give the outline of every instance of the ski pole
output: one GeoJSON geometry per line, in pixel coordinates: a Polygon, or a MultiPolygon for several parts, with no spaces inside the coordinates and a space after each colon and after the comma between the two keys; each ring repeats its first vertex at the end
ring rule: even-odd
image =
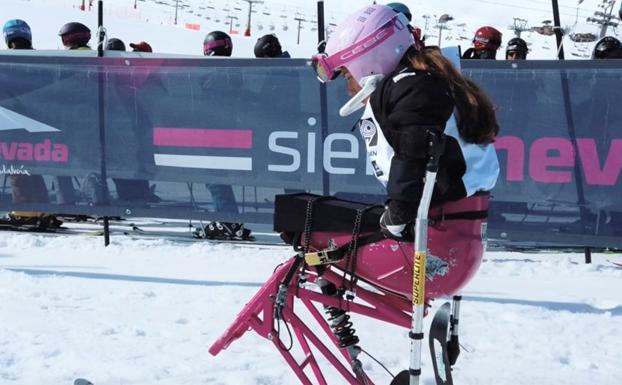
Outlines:
{"type": "Polygon", "coordinates": [[[440,156],[444,151],[443,133],[428,132],[428,160],[424,186],[415,221],[415,252],[413,264],[412,320],[409,336],[411,343],[409,372],[410,376],[410,385],[418,385],[421,373],[422,341],[424,337],[423,328],[425,293],[426,264],[427,254],[428,213],[438,170],[438,164],[440,156]]]}

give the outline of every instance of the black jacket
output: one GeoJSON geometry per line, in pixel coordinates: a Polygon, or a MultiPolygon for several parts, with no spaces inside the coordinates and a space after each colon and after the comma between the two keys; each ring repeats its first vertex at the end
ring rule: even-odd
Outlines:
{"type": "MultiPolygon", "coordinates": [[[[427,159],[428,130],[441,134],[454,109],[454,101],[447,81],[435,73],[416,70],[408,66],[402,66],[385,78],[371,96],[370,105],[382,132],[395,153],[392,159],[387,188],[391,200],[402,202],[411,217],[415,213],[422,195],[427,159]]],[[[441,158],[433,200],[433,205],[467,196],[461,178],[467,170],[460,146],[454,138],[447,136],[444,153],[441,158]]]]}

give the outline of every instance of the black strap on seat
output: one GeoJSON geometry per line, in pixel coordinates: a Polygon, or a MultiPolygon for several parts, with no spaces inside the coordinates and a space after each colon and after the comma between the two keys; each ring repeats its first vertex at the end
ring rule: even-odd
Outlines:
{"type": "Polygon", "coordinates": [[[469,211],[450,213],[445,214],[442,211],[440,215],[431,216],[429,219],[434,223],[438,223],[446,220],[473,220],[486,219],[488,216],[488,210],[480,210],[476,211],[469,211]]]}

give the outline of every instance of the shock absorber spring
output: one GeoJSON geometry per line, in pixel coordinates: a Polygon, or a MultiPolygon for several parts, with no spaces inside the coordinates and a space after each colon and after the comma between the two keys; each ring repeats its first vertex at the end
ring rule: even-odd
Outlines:
{"type": "Polygon", "coordinates": [[[329,317],[328,320],[331,328],[338,341],[339,347],[344,348],[357,344],[359,340],[355,333],[356,331],[352,326],[354,325],[350,320],[350,315],[345,310],[328,306],[325,310],[329,317]]]}
{"type": "MultiPolygon", "coordinates": [[[[325,305],[324,310],[328,317],[329,326],[332,330],[337,339],[340,348],[344,348],[352,346],[359,342],[359,338],[355,334],[356,330],[352,327],[353,325],[350,319],[350,315],[344,310],[338,307],[326,306],[325,305]]],[[[323,294],[338,298],[343,298],[343,292],[337,289],[337,287],[331,282],[327,281],[319,277],[318,282],[323,294]]]]}

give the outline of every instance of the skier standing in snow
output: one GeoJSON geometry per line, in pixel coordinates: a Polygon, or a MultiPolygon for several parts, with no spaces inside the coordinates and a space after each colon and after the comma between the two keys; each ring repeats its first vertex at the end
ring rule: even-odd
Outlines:
{"type": "Polygon", "coordinates": [[[473,46],[465,51],[462,57],[464,59],[480,59],[495,60],[497,51],[502,43],[502,33],[493,27],[489,26],[485,26],[480,28],[476,31],[472,42],[473,46]]]}
{"type": "Polygon", "coordinates": [[[258,39],[255,45],[254,49],[254,53],[256,58],[289,58],[291,57],[288,51],[283,51],[280,42],[278,38],[275,34],[266,34],[258,39]]]}
{"type": "Polygon", "coordinates": [[[117,38],[110,38],[106,43],[105,50],[122,51],[126,51],[126,47],[124,42],[121,40],[117,38]]]}
{"type": "MultiPolygon", "coordinates": [[[[256,99],[260,102],[258,106],[263,116],[270,120],[277,121],[283,126],[297,131],[299,122],[292,118],[301,115],[302,110],[299,93],[291,93],[292,87],[290,85],[299,83],[298,74],[294,71],[284,69],[274,76],[266,77],[256,99]],[[281,99],[280,108],[266,110],[263,106],[263,101],[266,95],[289,95],[285,98],[281,99]],[[282,111],[288,111],[289,113],[283,115],[282,111]]],[[[283,51],[278,37],[274,34],[266,34],[258,39],[254,47],[254,54],[256,58],[264,58],[287,59],[292,57],[288,51],[283,51]]],[[[303,190],[290,188],[284,188],[285,193],[294,193],[303,192],[303,190]]],[[[317,48],[321,51],[322,42],[317,48]]]]}
{"type": "MultiPolygon", "coordinates": [[[[211,221],[202,228],[197,229],[192,235],[197,238],[240,240],[251,240],[251,230],[246,228],[243,223],[239,223],[218,221],[211,221]]],[[[231,185],[219,184],[205,184],[210,193],[215,206],[216,211],[224,213],[238,214],[238,206],[236,202],[234,193],[231,185]]],[[[205,56],[229,57],[232,55],[233,45],[231,37],[223,31],[212,31],[205,36],[203,50],[205,56]]],[[[219,95],[223,92],[233,92],[237,93],[242,88],[242,84],[236,84],[240,79],[223,72],[216,74],[212,74],[202,83],[202,87],[208,97],[217,95],[215,90],[218,90],[219,95]]],[[[236,119],[232,115],[226,119],[236,119]]],[[[212,99],[211,103],[217,103],[218,101],[212,99]]],[[[233,100],[233,98],[225,98],[228,100],[233,100]]]]}
{"type": "MultiPolygon", "coordinates": [[[[46,185],[41,175],[11,175],[10,179],[12,199],[12,203],[49,203],[49,199],[46,185]]],[[[32,50],[32,35],[30,27],[25,21],[18,19],[14,19],[6,22],[3,27],[3,35],[8,49],[20,49],[32,50]]],[[[57,227],[63,223],[53,215],[47,214],[40,212],[18,211],[14,211],[9,214],[7,223],[17,226],[21,226],[25,225],[43,228],[57,227]]]]}
{"type": "MultiPolygon", "coordinates": [[[[122,102],[109,106],[109,124],[113,126],[120,127],[126,126],[128,120],[138,125],[143,120],[136,117],[144,116],[145,112],[136,112],[141,109],[134,102],[136,85],[131,78],[125,75],[115,74],[110,74],[109,77],[113,80],[118,77],[114,82],[115,99],[122,102]]],[[[116,178],[112,178],[119,199],[127,202],[154,203],[162,201],[152,190],[148,180],[140,179],[116,178]]],[[[127,143],[135,144],[136,150],[127,155],[136,154],[136,158],[128,160],[141,165],[142,160],[150,156],[142,153],[154,142],[151,134],[145,136],[145,132],[151,133],[150,129],[137,129],[133,131],[125,132],[127,143]]],[[[106,50],[121,51],[126,51],[125,43],[121,40],[117,38],[109,38],[106,44],[106,50]]]]}
{"type": "Polygon", "coordinates": [[[612,36],[605,36],[596,43],[592,55],[592,59],[618,59],[622,58],[622,42],[616,38],[612,36]]]}
{"type": "MultiPolygon", "coordinates": [[[[614,107],[618,105],[618,99],[596,87],[594,87],[600,91],[590,95],[589,102],[591,105],[587,110],[590,114],[582,114],[580,119],[589,116],[594,116],[593,121],[588,123],[588,127],[596,127],[603,124],[602,119],[606,117],[608,124],[612,127],[618,127],[622,122],[622,118],[618,108],[614,107]]],[[[622,214],[616,206],[603,208],[597,215],[590,217],[595,226],[582,229],[582,231],[588,231],[592,232],[597,229],[600,234],[615,235],[617,236],[622,234],[622,214]]],[[[618,39],[612,36],[605,36],[598,41],[595,45],[592,54],[592,59],[597,60],[622,59],[622,42],[618,39]]]]}
{"type": "MultiPolygon", "coordinates": [[[[78,22],[69,22],[62,26],[58,34],[65,49],[70,50],[92,50],[87,44],[91,38],[91,30],[83,24],[78,22]]],[[[73,184],[72,177],[68,176],[60,176],[56,178],[58,183],[57,198],[57,203],[62,204],[73,205],[76,203],[77,199],[73,184]]]]}
{"type": "Polygon", "coordinates": [[[499,171],[498,161],[492,143],[499,130],[493,106],[486,94],[475,83],[465,78],[437,48],[424,48],[421,41],[416,41],[408,28],[408,19],[384,5],[372,5],[359,10],[338,27],[328,40],[325,53],[314,55],[311,61],[319,79],[327,82],[343,76],[347,83],[348,92],[352,98],[341,110],[343,116],[359,108],[366,107],[358,126],[367,146],[369,159],[377,177],[387,188],[389,200],[381,220],[381,227],[387,235],[401,240],[407,234],[408,224],[415,219],[424,184],[429,135],[443,136],[445,141],[432,202],[433,206],[491,190],[496,182],[499,171]],[[455,110],[455,122],[451,117],[455,110]]]}
{"type": "Polygon", "coordinates": [[[144,41],[140,41],[139,43],[131,43],[129,44],[130,46],[133,50],[133,52],[141,52],[152,53],[153,51],[151,45],[144,41]]]}
{"type": "Polygon", "coordinates": [[[506,52],[505,56],[506,60],[527,60],[528,48],[526,41],[520,38],[516,37],[509,40],[506,48],[506,52]]]}
{"type": "Polygon", "coordinates": [[[91,38],[91,32],[89,28],[83,24],[78,22],[71,22],[63,25],[59,32],[63,46],[67,49],[72,50],[90,50],[91,48],[88,44],[91,38]]]}

